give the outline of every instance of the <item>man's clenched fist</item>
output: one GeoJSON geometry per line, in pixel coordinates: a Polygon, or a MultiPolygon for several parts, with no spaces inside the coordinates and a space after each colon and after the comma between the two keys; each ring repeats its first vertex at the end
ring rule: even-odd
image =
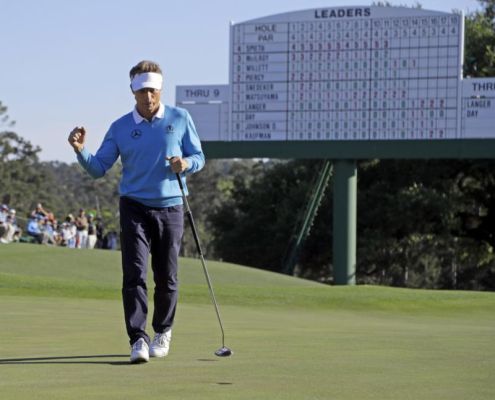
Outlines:
{"type": "Polygon", "coordinates": [[[84,127],[75,127],[71,132],[69,135],[68,140],[69,143],[73,148],[76,152],[81,152],[84,147],[85,137],[86,132],[84,127]]]}

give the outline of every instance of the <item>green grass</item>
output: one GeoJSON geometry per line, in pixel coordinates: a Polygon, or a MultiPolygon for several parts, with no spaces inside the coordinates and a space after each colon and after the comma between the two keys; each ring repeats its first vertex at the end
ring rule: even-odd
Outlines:
{"type": "Polygon", "coordinates": [[[120,252],[73,250],[21,244],[0,246],[0,399],[116,399],[165,397],[177,399],[492,399],[495,391],[495,293],[409,290],[367,286],[347,287],[332,287],[235,265],[207,262],[226,328],[226,344],[234,349],[235,355],[228,359],[217,359],[212,354],[221,344],[215,315],[209,297],[200,263],[193,259],[181,259],[181,292],[171,353],[167,358],[136,366],[128,364],[128,346],[123,322],[120,295],[120,252]]]}

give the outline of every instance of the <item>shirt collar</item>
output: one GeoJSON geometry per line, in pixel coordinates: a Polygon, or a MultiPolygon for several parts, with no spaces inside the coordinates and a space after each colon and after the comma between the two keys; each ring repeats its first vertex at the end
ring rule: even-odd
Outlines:
{"type": "MultiPolygon", "coordinates": [[[[164,118],[165,112],[165,107],[160,101],[160,105],[158,110],[156,114],[152,117],[152,121],[157,118],[162,119],[164,118]]],[[[136,124],[140,124],[142,122],[147,120],[141,116],[138,112],[136,108],[135,106],[132,112],[133,118],[136,124]]]]}

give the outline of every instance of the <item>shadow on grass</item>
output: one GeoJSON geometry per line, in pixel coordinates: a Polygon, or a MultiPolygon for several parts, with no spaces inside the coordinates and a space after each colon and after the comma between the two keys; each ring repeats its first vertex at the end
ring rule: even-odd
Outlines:
{"type": "Polygon", "coordinates": [[[121,354],[115,355],[99,355],[77,356],[51,357],[23,358],[4,359],[0,359],[0,365],[14,365],[19,364],[23,365],[32,364],[102,364],[119,366],[122,365],[133,365],[128,361],[124,361],[98,360],[106,358],[108,359],[115,358],[127,358],[130,356],[121,354]]]}

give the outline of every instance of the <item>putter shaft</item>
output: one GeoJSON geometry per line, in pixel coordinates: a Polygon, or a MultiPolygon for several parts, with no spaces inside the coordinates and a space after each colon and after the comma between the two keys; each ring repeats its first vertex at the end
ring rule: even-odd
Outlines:
{"type": "Polygon", "coordinates": [[[217,317],[221,331],[222,337],[222,349],[225,348],[225,337],[224,330],[218,306],[215,295],[213,289],[210,277],[207,269],[206,264],[195,225],[193,217],[184,189],[179,173],[175,173],[177,178],[181,192],[186,210],[186,214],[188,219],[191,226],[192,231],[193,235],[200,258],[203,270],[205,276],[209,291],[212,302],[214,306],[217,317]]]}

